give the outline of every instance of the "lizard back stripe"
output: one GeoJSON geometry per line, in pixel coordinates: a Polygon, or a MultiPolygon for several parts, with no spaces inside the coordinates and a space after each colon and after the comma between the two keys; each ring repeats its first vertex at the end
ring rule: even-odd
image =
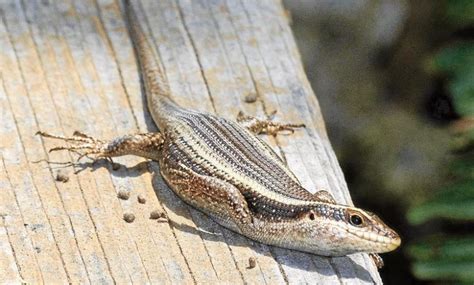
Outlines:
{"type": "Polygon", "coordinates": [[[234,127],[231,123],[223,120],[216,122],[216,118],[209,116],[193,116],[190,118],[182,118],[186,121],[193,127],[193,131],[216,153],[236,170],[242,172],[250,178],[280,194],[293,198],[306,198],[309,193],[300,186],[298,182],[292,179],[285,170],[279,159],[272,158],[261,145],[263,143],[256,140],[252,143],[248,143],[250,137],[239,129],[234,127]],[[233,131],[228,128],[233,126],[233,131]]]}

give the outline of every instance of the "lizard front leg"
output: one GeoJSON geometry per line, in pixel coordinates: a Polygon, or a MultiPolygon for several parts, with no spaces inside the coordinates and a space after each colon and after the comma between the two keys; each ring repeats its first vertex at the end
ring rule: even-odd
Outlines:
{"type": "Polygon", "coordinates": [[[127,135],[121,136],[109,141],[105,141],[97,139],[77,131],[70,137],[66,137],[57,135],[53,135],[45,132],[38,132],[37,134],[43,137],[57,139],[69,142],[72,145],[56,147],[49,150],[50,152],[53,151],[66,150],[81,153],[79,159],[88,155],[94,155],[98,158],[108,158],[126,155],[135,155],[156,160],[160,157],[162,146],[164,142],[163,134],[159,133],[146,133],[131,135],[127,135]]]}
{"type": "Polygon", "coordinates": [[[261,119],[243,114],[243,112],[239,112],[237,118],[237,122],[255,134],[266,134],[275,136],[280,132],[288,132],[293,133],[295,129],[305,127],[305,125],[303,124],[282,123],[274,122],[270,119],[261,119]]]}

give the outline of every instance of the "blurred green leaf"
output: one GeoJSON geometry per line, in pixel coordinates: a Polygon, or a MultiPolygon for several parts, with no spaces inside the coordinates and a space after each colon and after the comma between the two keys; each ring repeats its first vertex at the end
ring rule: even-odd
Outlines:
{"type": "MultiPolygon", "coordinates": [[[[449,91],[453,98],[453,102],[456,110],[458,114],[468,117],[470,116],[474,116],[474,69],[471,68],[470,72],[460,74],[453,78],[449,85],[449,91]]],[[[473,64],[474,67],[474,61],[473,64]]]]}
{"type": "Polygon", "coordinates": [[[457,112],[462,116],[474,116],[474,42],[463,42],[443,49],[435,55],[432,62],[432,66],[435,72],[445,73],[450,76],[448,87],[450,93],[453,99],[453,103],[457,112]]]}
{"type": "Polygon", "coordinates": [[[462,237],[455,238],[455,237],[448,238],[439,236],[435,236],[418,242],[408,247],[408,254],[417,261],[412,266],[414,274],[421,279],[434,279],[455,280],[467,282],[474,280],[474,236],[462,237]]]}
{"type": "Polygon", "coordinates": [[[451,23],[462,26],[472,24],[474,23],[474,1],[470,0],[450,0],[446,2],[446,15],[451,23]]]}
{"type": "Polygon", "coordinates": [[[456,262],[441,260],[437,260],[435,261],[425,261],[415,262],[412,267],[412,270],[416,277],[420,279],[431,280],[435,279],[448,280],[459,280],[465,282],[474,282],[474,260],[468,261],[462,261],[456,262]]]}
{"type": "Polygon", "coordinates": [[[433,61],[433,67],[435,71],[440,72],[447,73],[453,75],[457,75],[465,73],[470,73],[471,75],[473,71],[474,55],[474,43],[470,42],[464,42],[448,47],[444,48],[434,56],[433,61]]]}
{"type": "MultiPolygon", "coordinates": [[[[456,178],[464,180],[440,189],[432,198],[408,211],[407,216],[410,223],[417,224],[436,218],[443,218],[461,221],[474,221],[474,159],[472,150],[474,145],[474,130],[469,128],[469,125],[458,125],[465,127],[453,137],[453,150],[459,158],[448,166],[456,178]]],[[[416,277],[427,280],[446,280],[474,284],[474,236],[454,237],[447,237],[445,232],[443,235],[428,238],[408,246],[408,254],[417,261],[412,266],[412,270],[416,277]]],[[[474,117],[474,42],[470,40],[455,44],[444,48],[435,55],[430,64],[434,72],[441,73],[447,77],[447,88],[457,113],[462,117],[458,122],[462,123],[467,122],[474,117]]],[[[445,14],[450,23],[463,28],[474,24],[474,0],[446,0],[446,9],[445,14]]]]}
{"type": "Polygon", "coordinates": [[[446,261],[474,261],[474,236],[458,237],[447,237],[438,236],[425,239],[409,246],[408,249],[408,254],[419,261],[431,261],[439,259],[446,261]]]}
{"type": "Polygon", "coordinates": [[[474,221],[474,179],[468,179],[464,181],[447,187],[439,192],[435,197],[409,210],[407,216],[410,223],[415,224],[420,224],[428,220],[435,218],[448,218],[457,220],[474,221]]]}
{"type": "Polygon", "coordinates": [[[474,179],[474,156],[466,156],[454,161],[450,164],[450,170],[456,177],[464,179],[474,179]]]}

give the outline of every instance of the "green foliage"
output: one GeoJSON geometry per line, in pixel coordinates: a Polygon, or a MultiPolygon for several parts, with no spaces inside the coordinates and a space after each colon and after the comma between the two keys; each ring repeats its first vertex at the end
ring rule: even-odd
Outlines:
{"type": "Polygon", "coordinates": [[[472,64],[474,63],[474,43],[461,42],[453,46],[447,47],[444,48],[435,55],[433,59],[433,66],[435,72],[444,73],[451,75],[459,76],[466,72],[472,72],[473,68],[472,64]]]}
{"type": "Polygon", "coordinates": [[[446,2],[446,15],[449,22],[458,26],[462,26],[474,23],[474,1],[470,0],[450,0],[446,2]]]}
{"type": "MultiPolygon", "coordinates": [[[[474,123],[472,119],[474,115],[474,42],[459,42],[441,50],[433,57],[431,67],[434,72],[445,76],[447,80],[447,90],[451,97],[456,111],[461,117],[460,122],[463,127],[453,138],[453,152],[457,153],[453,162],[448,166],[452,174],[452,182],[436,191],[432,196],[424,202],[410,209],[407,214],[408,221],[415,225],[440,218],[451,222],[474,224],[474,123]]],[[[435,236],[426,238],[409,246],[407,252],[413,260],[412,270],[417,278],[428,280],[446,280],[470,284],[474,283],[474,235],[454,236],[447,233],[440,233],[435,236]]],[[[454,0],[446,2],[446,15],[450,22],[462,26],[474,24],[474,0],[454,0]]]]}
{"type": "Polygon", "coordinates": [[[439,237],[433,237],[422,241],[409,247],[408,254],[417,260],[413,267],[414,274],[422,279],[432,279],[455,280],[463,282],[472,282],[474,279],[474,236],[456,238],[454,237],[447,238],[439,237]]]}
{"type": "Polygon", "coordinates": [[[408,219],[411,224],[419,224],[435,218],[442,218],[465,221],[474,221],[474,179],[467,179],[465,180],[441,189],[435,197],[424,203],[412,209],[408,213],[408,219]]]}
{"type": "MultiPolygon", "coordinates": [[[[466,157],[462,159],[458,159],[452,163],[451,162],[450,169],[452,173],[455,177],[470,179],[474,179],[474,157],[472,156],[466,156],[466,157]]],[[[472,139],[474,142],[474,137],[472,139]]]]}
{"type": "Polygon", "coordinates": [[[462,282],[470,282],[474,281],[474,260],[472,259],[469,261],[463,261],[453,262],[440,259],[433,261],[422,261],[415,263],[412,270],[417,277],[421,279],[430,279],[453,280],[458,280],[462,282]]]}
{"type": "Polygon", "coordinates": [[[470,42],[471,43],[459,43],[451,47],[445,48],[436,55],[433,61],[434,70],[441,73],[445,73],[449,77],[448,90],[452,97],[457,112],[462,116],[474,116],[474,43],[470,42]]]}
{"type": "Polygon", "coordinates": [[[412,257],[416,257],[420,261],[430,261],[434,259],[441,259],[445,261],[470,261],[474,262],[474,236],[460,237],[445,238],[441,236],[437,236],[435,237],[428,238],[420,242],[412,245],[408,248],[408,252],[412,257]]]}

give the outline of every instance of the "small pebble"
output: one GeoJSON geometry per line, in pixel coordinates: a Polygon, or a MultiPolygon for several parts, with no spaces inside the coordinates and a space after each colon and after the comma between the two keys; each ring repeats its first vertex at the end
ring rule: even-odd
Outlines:
{"type": "Polygon", "coordinates": [[[56,181],[62,182],[64,183],[68,182],[69,178],[67,174],[62,171],[58,171],[56,175],[56,181]]]}
{"type": "Polygon", "coordinates": [[[155,210],[150,213],[150,219],[157,219],[164,218],[166,217],[165,213],[158,210],[155,210]]]}
{"type": "Polygon", "coordinates": [[[245,102],[248,103],[252,103],[256,102],[257,98],[257,97],[256,93],[251,93],[247,95],[246,95],[244,99],[245,102]]]}
{"type": "Polygon", "coordinates": [[[137,199],[140,204],[144,204],[146,203],[146,199],[143,195],[139,194],[137,197],[137,199]]]}
{"type": "Polygon", "coordinates": [[[131,213],[125,213],[123,217],[124,220],[128,223],[132,223],[135,219],[135,215],[131,213]]]}
{"type": "Polygon", "coordinates": [[[128,200],[130,196],[130,193],[129,192],[124,190],[120,190],[117,195],[118,198],[124,200],[128,200]]]}
{"type": "Polygon", "coordinates": [[[254,257],[250,257],[249,260],[249,264],[248,269],[252,269],[256,267],[256,258],[254,257]]]}

